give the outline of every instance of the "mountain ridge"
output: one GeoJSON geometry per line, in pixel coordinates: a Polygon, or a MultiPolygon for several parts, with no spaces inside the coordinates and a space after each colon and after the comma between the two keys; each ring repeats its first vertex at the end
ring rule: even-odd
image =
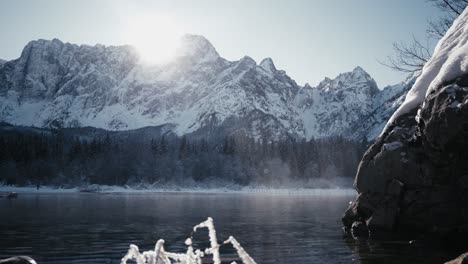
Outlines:
{"type": "Polygon", "coordinates": [[[26,46],[18,59],[6,62],[0,68],[0,120],[13,124],[43,127],[71,127],[90,126],[112,130],[125,130],[157,125],[173,124],[178,135],[203,132],[214,134],[222,128],[223,133],[245,133],[257,138],[262,137],[280,138],[285,137],[304,138],[336,136],[340,135],[353,138],[374,138],[378,133],[369,134],[366,130],[356,133],[350,129],[390,99],[377,85],[370,75],[358,66],[353,71],[340,74],[334,79],[326,78],[315,87],[308,85],[300,86],[282,70],[278,70],[271,58],[265,58],[259,64],[247,55],[236,61],[228,61],[220,56],[213,45],[203,36],[185,35],[174,60],[162,65],[144,65],[134,47],[129,46],[79,45],[63,42],[57,39],[32,41],[26,46]]]}

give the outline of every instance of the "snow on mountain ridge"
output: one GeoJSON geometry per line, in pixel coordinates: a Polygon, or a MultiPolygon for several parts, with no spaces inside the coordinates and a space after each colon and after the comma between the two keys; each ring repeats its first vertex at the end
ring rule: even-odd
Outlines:
{"type": "MultiPolygon", "coordinates": [[[[221,128],[226,133],[247,133],[254,136],[311,138],[338,135],[350,135],[349,128],[361,118],[376,110],[376,98],[380,93],[375,82],[362,68],[358,67],[351,72],[341,74],[332,80],[327,78],[314,88],[307,85],[301,87],[283,71],[277,70],[271,58],[266,58],[259,64],[247,56],[237,61],[228,61],[222,58],[208,40],[202,36],[188,35],[183,38],[181,47],[175,59],[164,65],[146,65],[140,62],[137,52],[130,46],[115,47],[80,45],[64,43],[57,39],[32,41],[24,49],[19,59],[5,63],[0,69],[0,120],[18,125],[51,126],[91,126],[113,130],[135,129],[140,127],[166,124],[175,124],[175,132],[180,135],[190,133],[213,133],[221,128]]],[[[357,138],[363,135],[352,135],[357,138]]]]}
{"type": "Polygon", "coordinates": [[[272,59],[270,58],[264,58],[259,65],[261,68],[270,73],[273,73],[277,71],[277,70],[274,64],[272,59]]]}
{"type": "Polygon", "coordinates": [[[214,46],[204,37],[199,35],[185,34],[181,39],[181,44],[177,52],[177,57],[188,57],[195,58],[199,62],[208,62],[217,60],[220,57],[214,46]]]}

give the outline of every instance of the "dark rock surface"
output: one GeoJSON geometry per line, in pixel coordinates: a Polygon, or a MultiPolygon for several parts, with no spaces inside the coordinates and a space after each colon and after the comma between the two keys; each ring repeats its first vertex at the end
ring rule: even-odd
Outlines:
{"type": "Polygon", "coordinates": [[[359,194],[356,200],[350,205],[343,218],[343,224],[350,232],[354,223],[365,223],[371,234],[378,230],[397,231],[408,231],[444,233],[468,231],[468,160],[468,74],[451,81],[445,83],[426,97],[425,101],[419,108],[399,117],[395,121],[374,143],[365,154],[360,164],[355,181],[355,186],[359,194]]]}

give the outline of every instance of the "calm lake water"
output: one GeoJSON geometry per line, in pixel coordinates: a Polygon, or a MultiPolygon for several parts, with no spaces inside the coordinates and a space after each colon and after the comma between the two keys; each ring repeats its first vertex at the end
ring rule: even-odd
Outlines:
{"type": "MultiPolygon", "coordinates": [[[[144,250],[153,249],[158,238],[165,238],[167,251],[185,252],[184,240],[189,236],[193,226],[210,216],[214,218],[219,240],[224,240],[230,235],[234,236],[258,263],[436,263],[440,263],[459,253],[426,247],[417,243],[411,245],[405,240],[356,242],[343,237],[340,218],[348,204],[354,197],[349,194],[320,195],[306,194],[251,194],[227,193],[211,194],[189,193],[116,194],[59,194],[21,195],[16,199],[0,199],[0,258],[16,255],[30,255],[40,263],[119,263],[132,242],[144,250]]],[[[207,231],[196,233],[194,240],[196,246],[208,246],[207,231]]],[[[227,248],[221,251],[223,259],[227,264],[236,259],[233,249],[227,248]]]]}

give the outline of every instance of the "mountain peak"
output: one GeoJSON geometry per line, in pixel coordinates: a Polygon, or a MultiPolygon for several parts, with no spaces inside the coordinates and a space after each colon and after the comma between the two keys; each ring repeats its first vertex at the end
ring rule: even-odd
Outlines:
{"type": "Polygon", "coordinates": [[[205,37],[200,35],[186,34],[181,39],[181,44],[178,52],[180,57],[190,57],[204,62],[207,61],[212,61],[216,60],[220,57],[218,53],[212,44],[205,37]]]}
{"type": "Polygon", "coordinates": [[[63,42],[58,39],[54,38],[53,40],[41,39],[33,40],[28,43],[25,47],[25,49],[32,47],[43,47],[52,45],[61,46],[63,45],[63,42]]]}
{"type": "Polygon", "coordinates": [[[201,35],[191,34],[185,34],[181,37],[181,41],[184,43],[197,43],[201,45],[206,45],[211,47],[214,48],[213,46],[208,39],[201,35]]]}
{"type": "Polygon", "coordinates": [[[356,66],[353,70],[353,72],[361,72],[368,73],[360,66],[356,66]]]}
{"type": "Polygon", "coordinates": [[[63,44],[63,43],[60,39],[56,38],[53,38],[52,41],[52,43],[63,44]]]}
{"type": "Polygon", "coordinates": [[[356,67],[355,67],[351,73],[355,76],[364,76],[362,77],[370,78],[370,76],[362,67],[358,66],[356,67]]]}
{"type": "Polygon", "coordinates": [[[263,59],[259,65],[261,68],[270,73],[272,73],[276,71],[277,70],[274,64],[272,59],[268,57],[268,58],[263,59]]]}
{"type": "Polygon", "coordinates": [[[369,90],[370,94],[374,94],[378,90],[377,85],[371,76],[361,67],[357,65],[352,71],[339,74],[338,76],[333,79],[327,77],[322,81],[321,81],[317,87],[318,88],[325,91],[334,91],[344,89],[358,90],[363,87],[369,90]],[[363,83],[367,83],[364,86],[363,83]]]}
{"type": "Polygon", "coordinates": [[[42,39],[36,39],[38,40],[33,40],[28,42],[28,43],[23,49],[20,58],[22,58],[26,59],[29,55],[34,53],[38,55],[39,56],[41,56],[46,53],[46,50],[58,50],[62,49],[64,43],[57,39],[50,40],[42,39]]]}

